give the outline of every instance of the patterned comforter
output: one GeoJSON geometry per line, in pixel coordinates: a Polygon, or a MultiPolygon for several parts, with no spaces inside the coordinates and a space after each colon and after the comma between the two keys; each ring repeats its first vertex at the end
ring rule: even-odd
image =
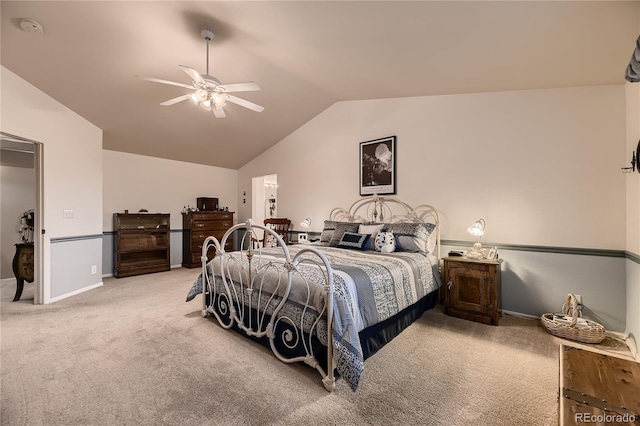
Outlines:
{"type": "MultiPolygon", "coordinates": [[[[422,253],[398,252],[385,254],[371,251],[361,251],[321,246],[317,246],[327,258],[334,270],[334,303],[332,331],[336,368],[341,377],[347,381],[353,390],[357,388],[364,366],[363,356],[358,334],[361,330],[385,320],[418,301],[440,287],[436,258],[422,253]]],[[[293,281],[289,302],[278,314],[299,319],[311,313],[311,318],[304,318],[305,328],[310,328],[314,321],[313,315],[323,311],[324,293],[320,285],[306,289],[305,280],[293,281]],[[308,296],[312,309],[303,313],[302,309],[308,296]]],[[[281,248],[262,249],[262,261],[285,258],[281,248]]],[[[202,292],[202,278],[198,277],[187,297],[187,302],[202,292]]],[[[326,323],[321,320],[316,330],[317,338],[326,345],[326,323]]],[[[254,305],[265,311],[274,310],[265,296],[262,300],[256,300],[254,305]]],[[[302,265],[302,276],[312,281],[318,268],[306,268],[302,265]]],[[[292,257],[305,246],[287,246],[292,257]]],[[[209,265],[216,275],[220,268],[215,259],[209,265]]],[[[232,252],[227,255],[238,257],[238,252],[232,252]]],[[[278,291],[274,286],[273,290],[277,295],[278,291]]]]}

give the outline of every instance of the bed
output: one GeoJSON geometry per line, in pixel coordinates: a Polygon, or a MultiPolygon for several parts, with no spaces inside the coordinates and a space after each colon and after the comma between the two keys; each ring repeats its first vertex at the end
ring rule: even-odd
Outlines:
{"type": "Polygon", "coordinates": [[[325,222],[319,243],[287,245],[277,233],[250,220],[231,227],[219,242],[214,236],[206,238],[202,250],[202,272],[186,296],[188,302],[201,293],[204,317],[213,316],[223,328],[234,329],[270,347],[276,357],[286,363],[303,362],[317,369],[327,390],[333,391],[336,377],[342,377],[355,392],[364,368],[364,360],[376,352],[429,309],[435,306],[441,283],[438,270],[440,257],[440,224],[437,211],[429,205],[412,207],[397,198],[373,195],[359,199],[347,209],[334,208],[325,222]],[[276,247],[252,247],[251,241],[264,232],[276,247]],[[241,251],[224,252],[226,240],[235,234],[239,236],[241,251]],[[209,262],[206,255],[212,245],[217,255],[209,262]]]}

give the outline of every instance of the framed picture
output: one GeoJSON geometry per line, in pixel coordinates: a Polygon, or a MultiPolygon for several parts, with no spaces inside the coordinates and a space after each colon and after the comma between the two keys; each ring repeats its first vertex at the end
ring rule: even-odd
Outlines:
{"type": "Polygon", "coordinates": [[[359,151],[360,159],[360,176],[359,187],[361,196],[377,194],[381,195],[388,194],[396,194],[396,136],[391,136],[383,138],[360,143],[359,151]]]}
{"type": "Polygon", "coordinates": [[[486,257],[487,260],[496,260],[497,251],[497,247],[495,247],[490,249],[486,257]]]}

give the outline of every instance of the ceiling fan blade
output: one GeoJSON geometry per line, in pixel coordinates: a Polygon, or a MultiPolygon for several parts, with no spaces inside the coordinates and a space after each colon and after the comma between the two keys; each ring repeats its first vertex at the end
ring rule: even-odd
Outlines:
{"type": "Polygon", "coordinates": [[[191,77],[191,79],[195,82],[203,84],[206,84],[201,75],[194,69],[183,65],[179,65],[180,68],[191,77]]]}
{"type": "Polygon", "coordinates": [[[253,91],[257,91],[261,90],[259,86],[254,82],[246,82],[242,83],[227,84],[219,86],[227,92],[238,92],[253,91]]]}
{"type": "Polygon", "coordinates": [[[217,108],[213,107],[212,110],[216,118],[224,118],[227,116],[222,108],[217,108]]]}
{"type": "Polygon", "coordinates": [[[138,76],[138,75],[135,77],[148,81],[150,81],[180,87],[195,90],[194,86],[176,82],[175,82],[164,80],[150,77],[138,76]]]}
{"type": "Polygon", "coordinates": [[[232,95],[226,95],[228,100],[229,101],[236,104],[255,111],[258,112],[262,112],[264,109],[264,107],[237,97],[236,97],[232,95]]]}
{"type": "Polygon", "coordinates": [[[160,105],[165,106],[169,106],[182,101],[189,99],[191,95],[183,95],[166,101],[161,103],[160,105]]]}

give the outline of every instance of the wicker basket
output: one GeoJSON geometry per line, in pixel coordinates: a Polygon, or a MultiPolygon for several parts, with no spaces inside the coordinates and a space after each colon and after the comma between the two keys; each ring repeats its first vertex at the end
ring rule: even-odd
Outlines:
{"type": "Polygon", "coordinates": [[[574,294],[569,294],[565,303],[562,307],[562,314],[566,317],[571,318],[571,322],[568,324],[555,320],[553,316],[559,314],[547,313],[543,314],[540,318],[542,324],[549,332],[555,336],[585,343],[599,343],[603,341],[605,337],[605,328],[599,323],[589,320],[583,319],[586,323],[586,327],[578,327],[577,324],[580,313],[578,306],[577,300],[574,294]]]}

